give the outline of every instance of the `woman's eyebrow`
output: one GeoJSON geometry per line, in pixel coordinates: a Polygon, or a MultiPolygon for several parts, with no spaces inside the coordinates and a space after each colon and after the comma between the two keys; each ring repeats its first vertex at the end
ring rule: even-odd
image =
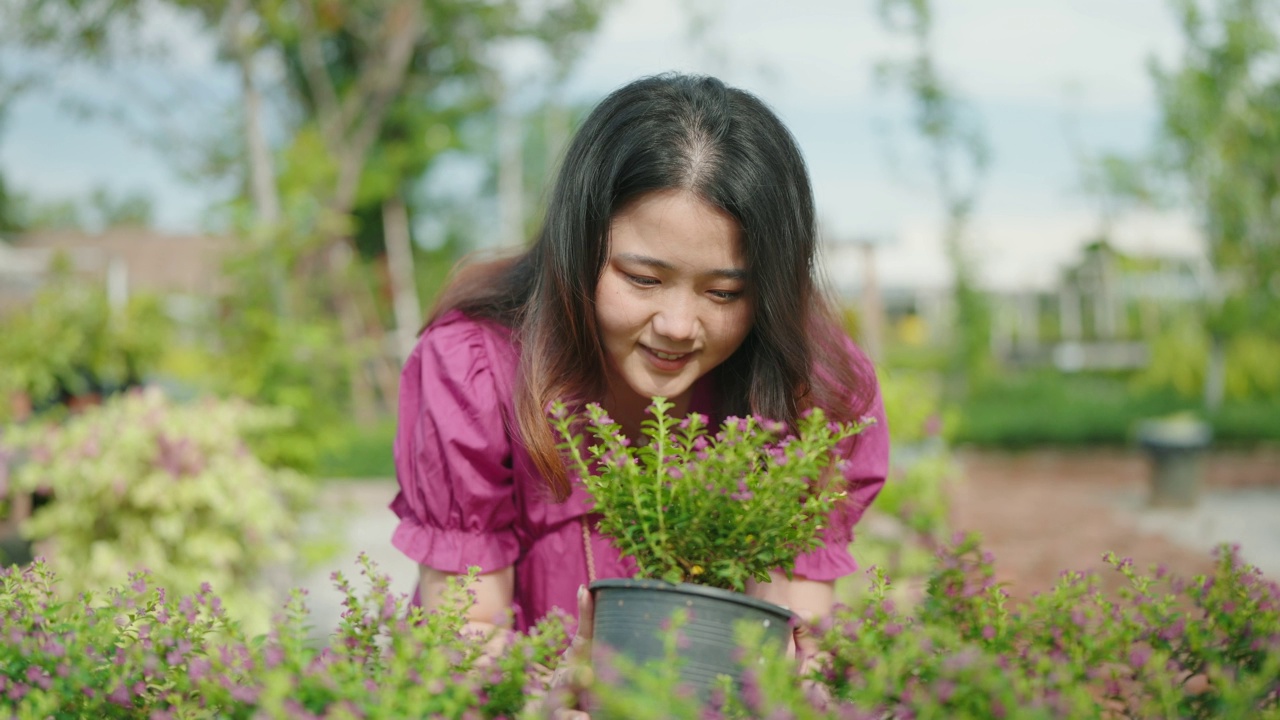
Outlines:
{"type": "MultiPolygon", "coordinates": [[[[670,263],[661,259],[634,253],[619,253],[614,255],[614,259],[646,266],[665,271],[674,271],[675,267],[670,263]]],[[[746,281],[748,277],[746,270],[734,268],[708,270],[702,275],[732,280],[746,281]]]]}

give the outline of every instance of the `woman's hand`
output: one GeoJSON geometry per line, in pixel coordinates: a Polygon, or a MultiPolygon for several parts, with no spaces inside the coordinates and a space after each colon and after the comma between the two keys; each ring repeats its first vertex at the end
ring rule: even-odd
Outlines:
{"type": "MultiPolygon", "coordinates": [[[[794,653],[797,671],[802,678],[807,678],[814,671],[823,669],[830,660],[830,655],[819,650],[817,640],[812,633],[812,624],[816,619],[830,615],[834,607],[834,583],[827,581],[812,581],[797,575],[789,579],[779,572],[773,572],[769,583],[748,583],[747,594],[790,609],[797,617],[793,632],[793,643],[789,651],[794,653]]],[[[830,700],[829,691],[824,684],[805,679],[805,687],[818,708],[824,707],[830,700]]]]}
{"type": "Polygon", "coordinates": [[[825,672],[831,663],[831,654],[820,649],[810,621],[801,620],[794,625],[793,635],[798,674],[802,679],[803,686],[810,700],[817,709],[822,710],[827,708],[831,701],[830,689],[826,684],[811,677],[815,673],[825,672]]]}
{"type": "Polygon", "coordinates": [[[576,633],[552,677],[550,685],[553,697],[565,700],[565,704],[573,706],[557,708],[553,713],[553,717],[559,720],[589,720],[589,714],[580,708],[581,692],[590,686],[595,678],[590,664],[592,647],[594,623],[594,601],[589,590],[584,586],[580,586],[577,596],[579,617],[576,633]]]}

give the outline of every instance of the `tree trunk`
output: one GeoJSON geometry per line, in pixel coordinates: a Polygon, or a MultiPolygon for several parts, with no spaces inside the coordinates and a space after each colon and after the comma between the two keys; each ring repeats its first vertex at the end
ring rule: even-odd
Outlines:
{"type": "Polygon", "coordinates": [[[1209,352],[1205,380],[1205,394],[1204,399],[1206,412],[1213,414],[1221,407],[1224,398],[1225,382],[1225,349],[1223,339],[1215,333],[1211,334],[1209,352]]]}
{"type": "Polygon", "coordinates": [[[422,314],[417,290],[407,208],[400,194],[396,194],[383,203],[384,237],[396,328],[396,335],[400,361],[406,360],[411,351],[418,331],[422,324],[422,314]]]}
{"type": "MultiPolygon", "coordinates": [[[[273,241],[279,229],[281,212],[271,151],[262,126],[262,96],[256,85],[253,67],[255,55],[251,39],[242,28],[248,13],[245,0],[236,0],[229,7],[225,18],[228,44],[239,68],[243,102],[243,129],[248,159],[250,189],[258,226],[266,229],[273,241]]],[[[266,252],[274,311],[278,317],[290,317],[285,270],[277,253],[270,246],[266,252]]]]}

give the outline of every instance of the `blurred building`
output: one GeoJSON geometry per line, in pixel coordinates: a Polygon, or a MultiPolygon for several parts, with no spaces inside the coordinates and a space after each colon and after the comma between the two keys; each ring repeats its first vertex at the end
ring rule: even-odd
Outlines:
{"type": "MultiPolygon", "coordinates": [[[[1012,367],[1052,367],[1065,372],[1143,368],[1149,359],[1149,344],[1175,316],[1195,309],[1213,295],[1214,275],[1207,261],[1191,256],[1125,253],[1103,240],[1083,247],[1076,259],[1061,270],[1052,286],[1019,290],[986,290],[991,316],[991,354],[1001,365],[1012,367]]],[[[845,306],[856,314],[854,325],[860,341],[870,349],[882,346],[927,348],[944,346],[953,340],[956,312],[951,288],[923,282],[908,285],[879,282],[874,270],[876,242],[850,242],[829,246],[828,254],[843,254],[840,270],[829,278],[845,306]],[[859,262],[848,262],[854,252],[860,253],[859,262]]]]}
{"type": "Polygon", "coordinates": [[[1092,370],[1123,370],[1143,367],[1148,361],[1148,345],[1171,316],[1188,311],[1212,296],[1213,271],[1205,261],[1181,256],[1124,254],[1103,240],[1084,247],[1078,261],[1063,269],[1056,287],[1050,290],[992,293],[992,352],[1004,364],[1020,366],[1052,366],[1064,372],[1092,370]]]}
{"type": "Polygon", "coordinates": [[[223,272],[223,265],[234,247],[234,239],[207,235],[172,235],[145,228],[119,227],[95,235],[75,230],[36,231],[0,241],[0,314],[17,311],[32,299],[46,281],[57,258],[64,258],[71,271],[87,281],[105,284],[110,304],[120,307],[133,294],[148,294],[160,298],[168,314],[181,324],[211,312],[216,298],[228,290],[223,272]]]}

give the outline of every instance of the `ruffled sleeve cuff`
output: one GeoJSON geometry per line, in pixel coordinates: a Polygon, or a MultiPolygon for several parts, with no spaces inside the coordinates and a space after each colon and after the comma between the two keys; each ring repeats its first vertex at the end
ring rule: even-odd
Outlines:
{"type": "Polygon", "coordinates": [[[810,580],[819,581],[832,581],[853,574],[859,567],[846,546],[841,545],[836,547],[823,547],[799,556],[794,566],[794,574],[810,580]]]}
{"type": "Polygon", "coordinates": [[[410,558],[422,565],[447,573],[464,574],[473,566],[478,566],[483,574],[514,565],[521,549],[513,531],[500,531],[479,533],[466,530],[447,530],[424,525],[411,516],[401,519],[392,537],[392,544],[410,558]]]}

